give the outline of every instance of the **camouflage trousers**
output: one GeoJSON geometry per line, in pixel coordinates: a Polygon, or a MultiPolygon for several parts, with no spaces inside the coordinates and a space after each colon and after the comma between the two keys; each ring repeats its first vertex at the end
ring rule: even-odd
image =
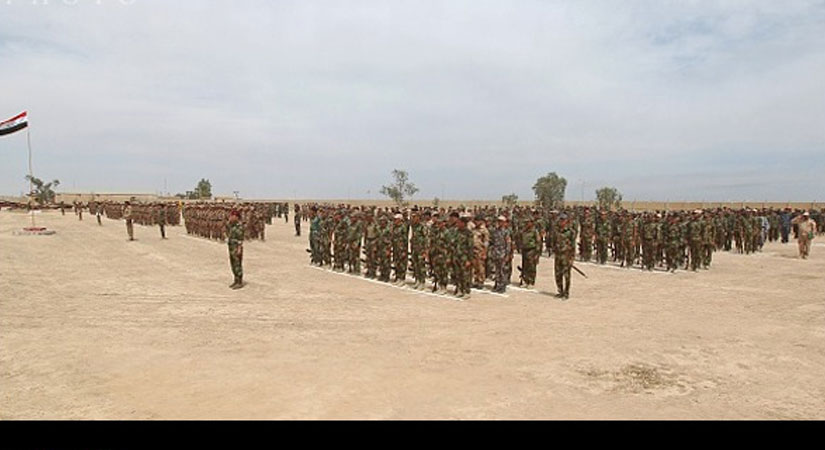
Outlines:
{"type": "Polygon", "coordinates": [[[487,264],[487,255],[485,251],[474,251],[474,257],[472,263],[472,275],[473,283],[477,285],[483,285],[487,277],[487,272],[486,268],[487,264]]]}
{"type": "Polygon", "coordinates": [[[349,258],[347,248],[347,243],[340,241],[337,238],[334,244],[334,268],[338,269],[343,270],[345,262],[347,262],[349,258]]]}
{"type": "Polygon", "coordinates": [[[592,235],[584,235],[584,233],[581,237],[579,247],[580,245],[580,259],[583,261],[590,261],[592,257],[592,245],[593,239],[592,235]]]}
{"type": "Polygon", "coordinates": [[[422,283],[426,281],[426,262],[424,257],[419,250],[413,251],[411,256],[412,262],[412,268],[413,276],[416,282],[422,283]]]}
{"type": "Polygon", "coordinates": [[[360,242],[352,243],[350,244],[348,250],[348,267],[350,273],[355,273],[360,274],[361,270],[361,246],[360,242]]]}
{"type": "Polygon", "coordinates": [[[432,255],[431,263],[433,270],[433,278],[434,286],[438,288],[446,288],[448,283],[449,271],[448,261],[444,257],[444,255],[432,255]]]}
{"type": "Polygon", "coordinates": [[[456,292],[459,294],[469,294],[471,287],[472,268],[469,263],[471,262],[463,259],[456,259],[453,264],[454,276],[456,288],[456,292]]]}
{"type": "Polygon", "coordinates": [[[596,239],[596,247],[597,257],[599,264],[606,264],[608,256],[608,247],[606,239],[596,239]]]}
{"type": "Polygon", "coordinates": [[[133,223],[131,219],[127,219],[126,221],[127,233],[131,241],[134,238],[133,223]]]}
{"type": "Polygon", "coordinates": [[[555,260],[555,266],[554,268],[556,285],[559,294],[564,295],[569,295],[569,291],[571,280],[571,275],[573,255],[556,255],[555,260]]]}
{"type": "Polygon", "coordinates": [[[366,271],[366,276],[373,279],[376,275],[377,269],[377,248],[376,244],[375,239],[369,239],[365,241],[365,251],[366,271]]]}
{"type": "Polygon", "coordinates": [[[511,269],[512,264],[508,263],[508,259],[501,257],[492,257],[487,259],[491,263],[493,268],[492,273],[492,277],[494,278],[495,284],[494,290],[500,291],[504,291],[509,283],[511,274],[508,271],[508,265],[511,269]]]}
{"type": "Polygon", "coordinates": [[[242,244],[235,246],[229,245],[229,256],[230,264],[233,274],[237,279],[243,276],[242,262],[243,256],[243,248],[242,244]]]}
{"type": "Polygon", "coordinates": [[[378,249],[378,266],[380,273],[379,280],[387,282],[390,281],[392,266],[391,255],[389,249],[378,249]]]}
{"type": "Polygon", "coordinates": [[[392,261],[395,271],[395,280],[405,280],[406,276],[408,261],[408,254],[405,248],[399,246],[393,247],[392,257],[392,261]]]}
{"type": "Polygon", "coordinates": [[[536,281],[537,266],[539,261],[539,251],[535,248],[526,248],[522,250],[522,280],[525,284],[534,285],[536,281]]]}

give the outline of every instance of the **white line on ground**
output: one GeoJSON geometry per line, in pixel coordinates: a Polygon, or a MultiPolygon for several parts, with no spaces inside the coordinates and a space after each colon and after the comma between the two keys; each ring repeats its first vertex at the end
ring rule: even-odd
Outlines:
{"type": "Polygon", "coordinates": [[[352,278],[377,284],[383,286],[397,289],[407,291],[411,293],[436,297],[447,299],[449,300],[461,302],[465,300],[455,297],[423,291],[420,291],[394,285],[379,281],[340,272],[336,272],[315,266],[306,266],[310,268],[328,273],[352,278]]]}

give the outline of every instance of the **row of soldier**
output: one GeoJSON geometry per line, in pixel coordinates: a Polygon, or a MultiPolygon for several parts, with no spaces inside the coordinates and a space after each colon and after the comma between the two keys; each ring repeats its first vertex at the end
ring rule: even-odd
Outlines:
{"type": "Polygon", "coordinates": [[[586,207],[567,208],[559,211],[517,207],[510,209],[491,207],[477,207],[470,210],[422,210],[402,211],[385,208],[320,205],[304,205],[312,222],[310,236],[311,263],[330,266],[339,271],[347,265],[350,272],[360,274],[363,246],[367,277],[389,281],[392,272],[396,283],[404,283],[408,265],[412,268],[416,288],[423,288],[427,276],[432,277],[433,290],[445,290],[447,283],[456,285],[456,295],[468,295],[470,283],[480,288],[486,278],[496,280],[495,290],[501,292],[510,280],[512,253],[518,251],[522,256],[520,280],[529,287],[534,284],[539,257],[546,250],[548,256],[556,255],[557,288],[560,296],[569,295],[569,273],[577,254],[580,261],[604,264],[610,259],[624,267],[639,266],[650,271],[657,267],[673,272],[682,267],[693,270],[710,268],[714,251],[736,249],[741,253],[757,252],[771,236],[788,235],[788,227],[771,229],[771,216],[789,215],[789,225],[802,211],[731,209],[634,213],[627,211],[607,211],[586,207]],[[492,239],[487,223],[496,224],[492,231],[502,228],[505,239],[492,239]],[[500,252],[494,249],[498,241],[505,247],[504,258],[486,257],[500,252]],[[497,258],[504,273],[496,269],[497,258]]]}
{"type": "Polygon", "coordinates": [[[246,240],[260,240],[265,241],[265,225],[271,222],[273,216],[288,210],[288,204],[257,202],[236,203],[218,202],[199,202],[197,203],[184,205],[183,214],[186,230],[188,234],[215,240],[226,241],[226,226],[229,221],[230,212],[235,209],[241,214],[246,240]]]}

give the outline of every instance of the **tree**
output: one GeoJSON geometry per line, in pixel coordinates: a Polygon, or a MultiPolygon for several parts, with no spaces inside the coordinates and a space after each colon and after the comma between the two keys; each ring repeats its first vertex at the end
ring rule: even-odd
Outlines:
{"type": "Polygon", "coordinates": [[[615,209],[620,209],[622,200],[622,194],[614,187],[602,187],[596,191],[596,196],[600,209],[606,210],[615,209]]]}
{"type": "Polygon", "coordinates": [[[25,179],[33,184],[33,190],[31,194],[34,195],[36,201],[40,204],[52,203],[55,197],[55,193],[51,187],[56,187],[60,184],[59,180],[53,180],[52,182],[46,183],[39,179],[30,175],[26,175],[25,179]]]}
{"type": "Polygon", "coordinates": [[[195,189],[194,193],[198,199],[212,199],[211,186],[212,188],[210,181],[206,179],[201,179],[198,183],[195,189]]]}
{"type": "Polygon", "coordinates": [[[567,183],[566,179],[558,176],[554,171],[543,177],[539,178],[532,188],[535,194],[537,203],[541,206],[553,209],[560,208],[564,205],[564,200],[567,183]]]}
{"type": "Polygon", "coordinates": [[[391,173],[394,179],[394,183],[388,186],[382,186],[380,193],[395,201],[398,206],[407,206],[406,198],[414,196],[418,192],[418,188],[413,183],[409,182],[408,175],[406,171],[396,169],[391,173]]]}
{"type": "Polygon", "coordinates": [[[508,207],[512,207],[516,205],[518,201],[518,197],[515,193],[511,193],[513,194],[506,195],[502,197],[502,203],[503,203],[508,207]]]}

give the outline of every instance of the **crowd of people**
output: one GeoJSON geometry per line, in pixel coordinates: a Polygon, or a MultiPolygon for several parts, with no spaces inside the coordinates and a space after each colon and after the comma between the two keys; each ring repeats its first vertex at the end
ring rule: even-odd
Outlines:
{"type": "Polygon", "coordinates": [[[523,207],[419,208],[406,209],[307,204],[302,207],[310,221],[310,259],[313,264],[404,285],[409,271],[414,281],[414,288],[423,289],[430,278],[433,290],[445,292],[448,285],[455,285],[455,295],[462,297],[469,295],[471,287],[482,288],[486,280],[494,280],[494,292],[503,292],[512,277],[514,253],[520,253],[519,284],[529,288],[535,284],[536,269],[542,255],[554,256],[558,297],[568,298],[571,272],[577,262],[614,263],[622,267],[669,271],[710,269],[715,251],[733,251],[746,254],[760,251],[766,242],[780,240],[787,243],[792,232],[799,241],[801,257],[807,257],[813,234],[823,232],[823,211],[806,212],[797,210],[719,208],[710,210],[633,212],[604,210],[593,207],[573,207],[556,209],[523,207]]]}

